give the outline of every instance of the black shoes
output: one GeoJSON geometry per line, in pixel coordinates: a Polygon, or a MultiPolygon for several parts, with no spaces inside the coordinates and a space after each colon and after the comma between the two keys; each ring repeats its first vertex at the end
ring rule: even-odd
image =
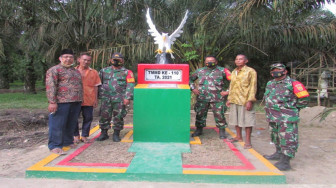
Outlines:
{"type": "Polygon", "coordinates": [[[94,140],[99,141],[103,141],[109,138],[109,137],[107,133],[108,129],[101,129],[101,133],[99,137],[94,140]]]}
{"type": "MultiPolygon", "coordinates": [[[[194,137],[202,135],[203,131],[203,127],[197,127],[196,131],[190,136],[194,137]]],[[[226,136],[225,132],[225,128],[223,129],[219,129],[219,137],[220,139],[224,139],[228,137],[226,136]]]]}
{"type": "MultiPolygon", "coordinates": [[[[103,141],[108,139],[109,137],[107,133],[108,130],[107,129],[103,129],[102,128],[101,133],[99,137],[94,140],[99,141],[103,141]]],[[[114,142],[120,142],[121,140],[119,134],[120,136],[120,130],[114,130],[113,136],[112,138],[114,142]]]]}
{"type": "Polygon", "coordinates": [[[219,129],[219,137],[220,139],[224,139],[228,137],[225,135],[225,128],[221,128],[223,129],[219,129]]]}
{"type": "Polygon", "coordinates": [[[280,160],[281,154],[279,151],[277,151],[271,155],[263,155],[263,157],[269,160],[280,160]]]}
{"type": "Polygon", "coordinates": [[[284,171],[291,169],[290,162],[291,157],[287,156],[288,155],[281,154],[280,161],[274,164],[274,166],[278,168],[279,170],[284,171]]]}
{"type": "Polygon", "coordinates": [[[203,129],[203,127],[197,127],[196,131],[190,136],[194,137],[202,135],[203,129]]]}
{"type": "Polygon", "coordinates": [[[116,142],[120,142],[121,140],[119,134],[120,136],[120,130],[114,130],[113,137],[113,141],[116,142]]]}

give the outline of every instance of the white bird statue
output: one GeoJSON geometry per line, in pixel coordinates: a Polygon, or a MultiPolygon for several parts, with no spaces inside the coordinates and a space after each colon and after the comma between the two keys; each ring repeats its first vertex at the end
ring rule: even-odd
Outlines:
{"type": "Polygon", "coordinates": [[[174,58],[172,54],[173,52],[171,49],[171,45],[173,44],[177,37],[179,37],[181,33],[183,33],[182,29],[184,25],[186,22],[188,15],[188,10],[187,10],[183,19],[177,29],[169,36],[168,37],[168,33],[164,33],[160,34],[157,30],[150,16],[149,9],[148,7],[146,16],[148,25],[149,25],[150,29],[148,30],[153,37],[154,37],[155,43],[156,44],[158,44],[158,49],[155,51],[159,53],[157,54],[166,53],[170,53],[172,58],[174,58]]]}

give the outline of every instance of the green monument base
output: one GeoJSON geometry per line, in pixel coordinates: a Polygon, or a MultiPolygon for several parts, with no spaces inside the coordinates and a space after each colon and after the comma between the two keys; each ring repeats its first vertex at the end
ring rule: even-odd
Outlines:
{"type": "Polygon", "coordinates": [[[188,85],[184,85],[170,84],[177,87],[173,88],[156,88],[161,86],[159,85],[153,86],[153,88],[149,88],[151,84],[138,84],[134,90],[134,134],[133,136],[134,142],[173,142],[189,144],[190,136],[190,90],[188,85]]]}

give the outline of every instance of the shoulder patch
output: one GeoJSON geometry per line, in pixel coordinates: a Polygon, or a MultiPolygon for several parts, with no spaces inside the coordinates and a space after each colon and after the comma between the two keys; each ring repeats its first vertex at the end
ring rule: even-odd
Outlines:
{"type": "Polygon", "coordinates": [[[306,89],[302,83],[298,81],[293,81],[292,84],[294,93],[298,98],[302,98],[310,96],[309,95],[308,91],[306,89]]]}
{"type": "Polygon", "coordinates": [[[128,73],[126,79],[128,84],[129,83],[134,83],[135,82],[134,75],[132,71],[128,70],[128,73]]]}
{"type": "Polygon", "coordinates": [[[226,74],[226,79],[230,81],[231,79],[231,73],[229,69],[225,68],[224,67],[225,76],[226,74]]]}

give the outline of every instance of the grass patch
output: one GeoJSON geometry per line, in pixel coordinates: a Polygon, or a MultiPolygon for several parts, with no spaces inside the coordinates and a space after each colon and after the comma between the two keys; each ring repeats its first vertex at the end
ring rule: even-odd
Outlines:
{"type": "Polygon", "coordinates": [[[48,105],[48,102],[45,91],[38,91],[37,94],[33,94],[15,93],[8,93],[0,94],[0,109],[18,109],[22,108],[29,109],[47,109],[48,105]]]}
{"type": "MultiPolygon", "coordinates": [[[[24,89],[24,83],[21,81],[15,81],[12,83],[10,83],[10,89],[24,89]]],[[[35,88],[37,89],[41,89],[45,87],[43,84],[44,83],[40,80],[38,81],[36,81],[35,88]]]]}

